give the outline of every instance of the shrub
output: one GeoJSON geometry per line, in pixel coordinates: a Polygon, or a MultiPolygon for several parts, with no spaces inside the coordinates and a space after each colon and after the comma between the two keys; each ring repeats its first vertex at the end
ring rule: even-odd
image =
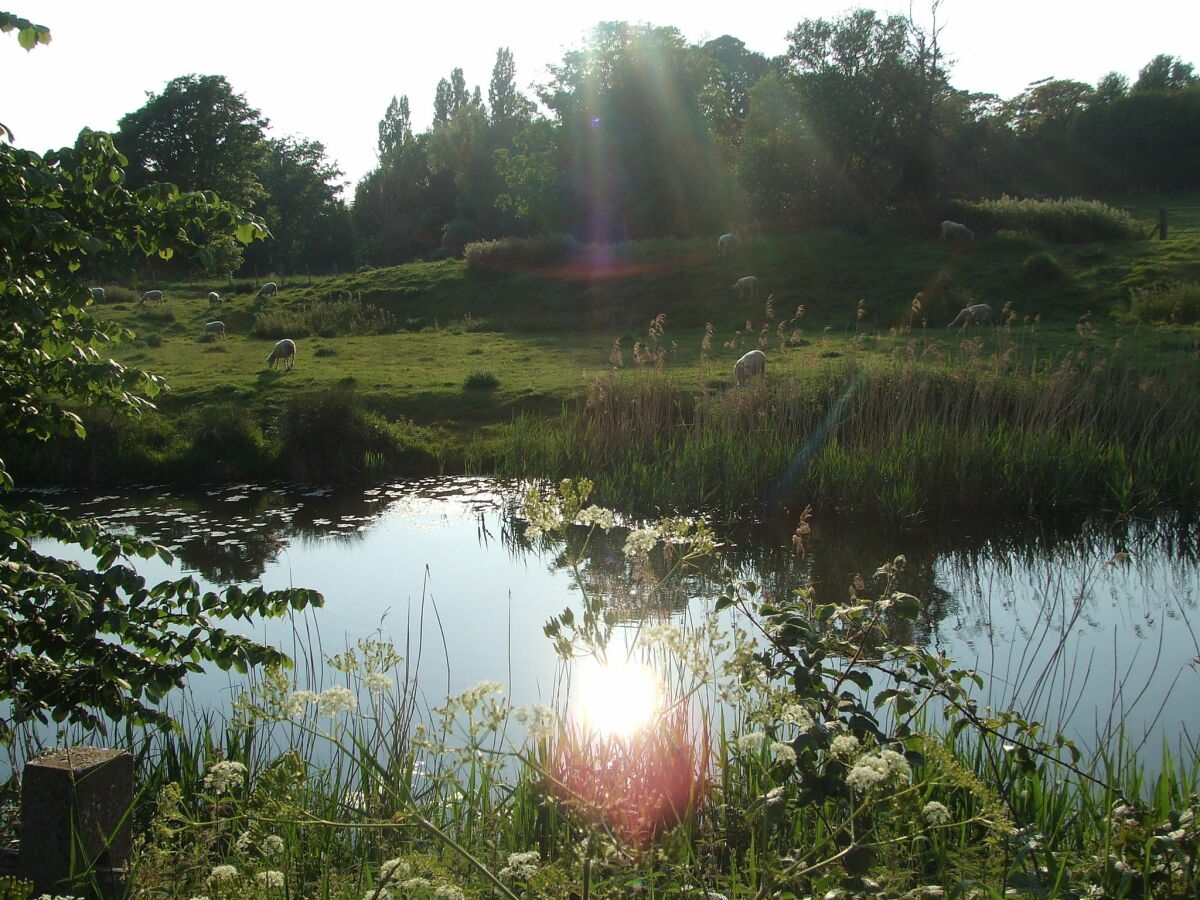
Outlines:
{"type": "Polygon", "coordinates": [[[1043,282],[1057,281],[1063,279],[1066,273],[1056,258],[1045,252],[1038,252],[1029,256],[1022,265],[1021,273],[1024,278],[1034,281],[1043,282]]]}
{"type": "Polygon", "coordinates": [[[221,480],[243,477],[252,477],[266,472],[271,461],[266,438],[258,424],[243,408],[223,405],[202,408],[185,421],[185,430],[190,440],[189,448],[185,456],[184,466],[191,477],[203,480],[221,480]]]}
{"type": "Polygon", "coordinates": [[[395,318],[385,309],[357,300],[309,303],[296,308],[287,308],[262,312],[257,315],[251,332],[254,337],[272,339],[306,337],[317,334],[323,337],[382,334],[393,330],[395,318]]]}
{"type": "Polygon", "coordinates": [[[998,199],[960,202],[960,215],[977,229],[989,232],[1003,230],[1024,231],[1039,235],[1055,243],[1083,243],[1096,241],[1131,240],[1141,236],[1130,215],[1125,211],[1097,201],[1078,198],[1043,200],[1005,196],[998,199]]]}
{"type": "Polygon", "coordinates": [[[580,253],[582,245],[570,234],[549,234],[523,238],[508,238],[470,243],[465,248],[464,254],[468,269],[475,271],[510,271],[554,265],[569,261],[580,253]]]}
{"type": "Polygon", "coordinates": [[[1200,321],[1200,283],[1188,282],[1132,290],[1130,294],[1129,309],[1126,317],[1143,323],[1162,323],[1191,324],[1200,321]]]}
{"type": "Polygon", "coordinates": [[[131,304],[136,303],[139,298],[131,289],[118,285],[102,285],[105,291],[105,304],[131,304]]]}
{"type": "Polygon", "coordinates": [[[455,257],[461,257],[467,245],[479,237],[479,230],[475,223],[466,219],[455,219],[447,224],[442,234],[442,246],[447,252],[455,257]]]}
{"type": "Polygon", "coordinates": [[[499,379],[491,371],[474,371],[467,376],[464,386],[469,389],[493,389],[499,386],[499,379]]]}

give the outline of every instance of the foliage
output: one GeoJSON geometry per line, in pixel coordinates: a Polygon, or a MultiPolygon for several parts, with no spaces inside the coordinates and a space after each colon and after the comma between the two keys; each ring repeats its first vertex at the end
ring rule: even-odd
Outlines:
{"type": "Polygon", "coordinates": [[[256,314],[251,334],[257,337],[273,339],[306,337],[317,334],[323,337],[382,334],[394,329],[394,318],[391,313],[375,305],[356,300],[316,301],[289,308],[265,310],[256,314]]]}
{"type": "Polygon", "coordinates": [[[1021,265],[1021,275],[1027,279],[1040,282],[1049,282],[1058,281],[1064,278],[1065,272],[1062,266],[1055,257],[1046,252],[1042,251],[1030,255],[1021,265]]]}
{"type": "Polygon", "coordinates": [[[508,238],[470,243],[465,247],[464,256],[468,269],[472,271],[520,271],[568,262],[582,251],[581,245],[570,234],[546,234],[523,238],[508,238]]]}
{"type": "MultiPolygon", "coordinates": [[[[282,662],[283,654],[227,631],[217,620],[274,614],[321,601],[313,592],[228,589],[222,594],[202,592],[190,577],[149,586],[127,562],[133,558],[171,558],[164,548],[126,536],[109,535],[93,524],[70,522],[37,506],[5,501],[0,512],[3,566],[0,570],[0,624],[5,634],[0,695],[12,704],[2,724],[5,738],[12,724],[32,719],[100,723],[102,716],[165,723],[170,718],[153,704],[206,663],[242,670],[260,662],[282,662]],[[90,565],[59,557],[35,541],[54,540],[95,558],[90,565]]],[[[259,221],[205,192],[182,193],[170,184],[127,188],[121,158],[108,137],[85,130],[73,148],[41,156],[0,143],[0,267],[6,274],[2,295],[8,317],[0,343],[0,365],[6,373],[0,393],[0,416],[5,434],[43,440],[53,435],[86,433],[79,415],[66,410],[66,403],[136,413],[151,408],[150,398],[163,387],[162,380],[107,358],[107,345],[128,335],[108,329],[94,318],[91,294],[77,272],[88,262],[139,253],[168,258],[215,233],[229,233],[246,242],[265,232],[259,221]]],[[[0,482],[7,491],[14,484],[2,460],[0,482]]]]}
{"type": "Polygon", "coordinates": [[[1121,317],[1148,324],[1194,324],[1200,321],[1200,284],[1190,282],[1131,289],[1127,312],[1120,313],[1121,317]]]}
{"type": "Polygon", "coordinates": [[[464,383],[464,387],[471,389],[478,389],[489,390],[498,387],[500,383],[496,375],[489,371],[474,371],[469,374],[464,383]]]}
{"type": "Polygon", "coordinates": [[[1005,196],[997,200],[960,201],[963,216],[973,227],[986,233],[999,230],[1028,231],[1057,243],[1081,243],[1103,241],[1131,240],[1142,236],[1127,213],[1098,201],[1079,198],[1051,200],[1005,196]]]}

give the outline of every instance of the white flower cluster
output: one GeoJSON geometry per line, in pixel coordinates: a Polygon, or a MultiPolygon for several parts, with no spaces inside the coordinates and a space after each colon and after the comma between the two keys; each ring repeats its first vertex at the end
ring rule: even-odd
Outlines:
{"type": "Polygon", "coordinates": [[[380,881],[384,883],[395,881],[407,876],[411,873],[411,867],[408,861],[403,858],[393,858],[383,862],[380,869],[380,881]]]}
{"type": "Polygon", "coordinates": [[[259,872],[256,877],[260,884],[267,888],[283,888],[285,884],[285,878],[283,872],[272,870],[259,872]]]}
{"type": "Polygon", "coordinates": [[[238,870],[233,865],[218,865],[212,869],[207,878],[208,882],[216,883],[235,880],[238,876],[238,870]]]}
{"type": "Polygon", "coordinates": [[[375,672],[371,672],[362,677],[363,685],[371,695],[381,695],[391,690],[393,686],[393,682],[391,678],[383,673],[375,672]]]}
{"type": "Polygon", "coordinates": [[[661,536],[659,529],[653,525],[646,528],[638,529],[631,531],[626,540],[624,551],[626,557],[633,558],[649,552],[658,542],[661,536]]]}
{"type": "Polygon", "coordinates": [[[229,761],[220,761],[213,764],[205,776],[203,781],[204,787],[209,789],[220,795],[228,793],[232,789],[242,783],[247,771],[246,767],[241,763],[229,761]]]}
{"type": "Polygon", "coordinates": [[[259,846],[260,851],[266,858],[275,858],[281,855],[284,850],[284,841],[279,835],[269,835],[264,837],[259,846]]]}
{"type": "Polygon", "coordinates": [[[481,706],[493,695],[502,696],[504,692],[504,686],[498,682],[485,680],[459,694],[458,700],[464,709],[471,711],[481,706]]]}
{"type": "Polygon", "coordinates": [[[526,852],[509,854],[506,866],[500,870],[499,875],[503,878],[512,878],[527,881],[538,873],[540,862],[540,853],[536,850],[526,852]]]}
{"type": "Polygon", "coordinates": [[[550,707],[538,703],[527,707],[518,707],[513,710],[514,718],[521,724],[526,726],[529,737],[534,740],[540,740],[548,738],[554,735],[557,725],[557,717],[555,711],[550,707]]]}
{"type": "Polygon", "coordinates": [[[794,749],[790,744],[779,742],[772,742],[770,746],[771,755],[775,762],[780,762],[788,764],[795,764],[797,757],[794,749]]]}
{"type": "Polygon", "coordinates": [[[847,757],[858,751],[859,747],[859,741],[853,734],[838,734],[831,742],[830,752],[834,755],[840,757],[847,757]]]}
{"type": "Polygon", "coordinates": [[[876,755],[868,755],[859,759],[846,776],[847,783],[854,789],[865,792],[894,777],[903,783],[908,783],[911,776],[908,764],[902,755],[894,751],[885,749],[876,755]]]}
{"type": "Polygon", "coordinates": [[[615,514],[612,510],[593,505],[580,511],[575,520],[577,524],[588,526],[597,526],[606,530],[614,528],[617,524],[615,514]]]}
{"type": "Polygon", "coordinates": [[[288,717],[294,719],[304,718],[307,714],[309,704],[315,704],[319,698],[314,692],[307,690],[300,690],[292,693],[288,699],[285,711],[288,717]]]}
{"type": "Polygon", "coordinates": [[[533,538],[545,533],[551,533],[560,529],[564,523],[561,505],[557,497],[545,497],[536,489],[532,489],[527,493],[522,509],[522,515],[530,523],[525,532],[526,537],[533,538]]]}
{"type": "Polygon", "coordinates": [[[943,825],[949,823],[952,817],[950,812],[946,806],[939,802],[935,801],[930,801],[924,805],[922,812],[922,816],[927,823],[931,825],[943,825]]]}
{"type": "Polygon", "coordinates": [[[323,691],[317,698],[317,705],[320,714],[335,719],[340,713],[349,713],[357,708],[357,697],[346,687],[335,685],[323,691]]]}
{"type": "Polygon", "coordinates": [[[758,753],[762,748],[767,739],[765,733],[758,731],[745,734],[739,737],[736,742],[737,751],[741,754],[745,755],[758,753]]]}
{"type": "Polygon", "coordinates": [[[814,723],[813,717],[803,705],[796,703],[790,703],[785,705],[780,714],[780,721],[785,724],[795,726],[801,731],[807,731],[813,727],[814,723]]]}

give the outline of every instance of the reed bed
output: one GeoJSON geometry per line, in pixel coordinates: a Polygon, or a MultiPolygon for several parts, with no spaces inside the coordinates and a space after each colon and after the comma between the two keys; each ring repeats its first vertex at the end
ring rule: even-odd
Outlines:
{"type": "Polygon", "coordinates": [[[606,499],[643,510],[717,508],[756,515],[812,504],[828,510],[856,510],[895,520],[952,516],[1033,514],[1043,516],[1100,510],[1122,513],[1160,509],[1194,510],[1198,499],[1195,461],[1200,453],[1200,395],[1187,368],[1154,370],[1071,358],[1020,366],[1005,357],[927,364],[918,361],[838,362],[804,375],[771,377],[749,390],[715,390],[684,383],[665,370],[622,373],[593,382],[584,401],[550,422],[521,417],[501,441],[497,469],[506,473],[544,472],[554,477],[588,473],[606,499]]]}

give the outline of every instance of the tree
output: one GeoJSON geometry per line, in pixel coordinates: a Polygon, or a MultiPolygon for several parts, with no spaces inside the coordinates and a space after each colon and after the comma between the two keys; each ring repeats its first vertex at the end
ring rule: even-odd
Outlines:
{"type": "Polygon", "coordinates": [[[411,119],[408,96],[406,95],[399,98],[393,97],[384,117],[379,124],[378,152],[381,159],[386,157],[412,138],[411,119]]]}
{"type": "Polygon", "coordinates": [[[515,82],[515,63],[512,53],[508,48],[503,47],[498,49],[489,87],[488,102],[490,110],[489,123],[495,135],[494,142],[497,147],[509,147],[516,134],[532,119],[535,109],[535,104],[519,92],[515,82]]]}
{"type": "Polygon", "coordinates": [[[1200,82],[1200,77],[1195,74],[1193,65],[1166,54],[1159,54],[1139,71],[1139,76],[1132,89],[1134,91],[1165,90],[1178,90],[1200,82]]]}
{"type": "MultiPolygon", "coordinates": [[[[315,592],[228,588],[221,594],[202,592],[192,577],[148,585],[130,563],[137,558],[172,558],[167,550],[131,536],[109,534],[93,522],[71,522],[34,504],[16,503],[7,495],[0,509],[0,695],[10,706],[0,724],[0,737],[11,738],[13,725],[32,720],[64,720],[102,727],[102,717],[166,724],[170,718],[153,704],[207,663],[242,671],[254,664],[287,662],[281,652],[225,630],[220,619],[272,615],[322,601],[315,592]],[[49,538],[93,554],[90,566],[63,558],[37,544],[49,538]]],[[[0,140],[0,267],[5,274],[0,293],[7,316],[0,332],[0,424],[9,438],[44,439],[57,434],[84,434],[81,420],[68,406],[101,405],[134,414],[148,408],[162,380],[107,358],[106,346],[125,335],[101,324],[79,268],[93,259],[139,252],[164,256],[195,249],[197,241],[213,234],[232,234],[245,241],[265,235],[263,223],[206,191],[182,192],[172,185],[127,186],[121,157],[108,136],[84,129],[74,146],[42,157],[0,140]]],[[[0,457],[0,488],[7,494],[15,483],[0,457]]],[[[12,21],[0,15],[0,28],[12,21]]]]}
{"type": "Polygon", "coordinates": [[[114,140],[118,149],[128,158],[127,175],[131,187],[156,182],[173,183],[183,190],[213,190],[224,200],[247,209],[264,196],[259,174],[265,153],[264,130],[269,122],[220,76],[187,75],[171,80],[160,94],[149,94],[145,106],[121,118],[114,140]]]}

